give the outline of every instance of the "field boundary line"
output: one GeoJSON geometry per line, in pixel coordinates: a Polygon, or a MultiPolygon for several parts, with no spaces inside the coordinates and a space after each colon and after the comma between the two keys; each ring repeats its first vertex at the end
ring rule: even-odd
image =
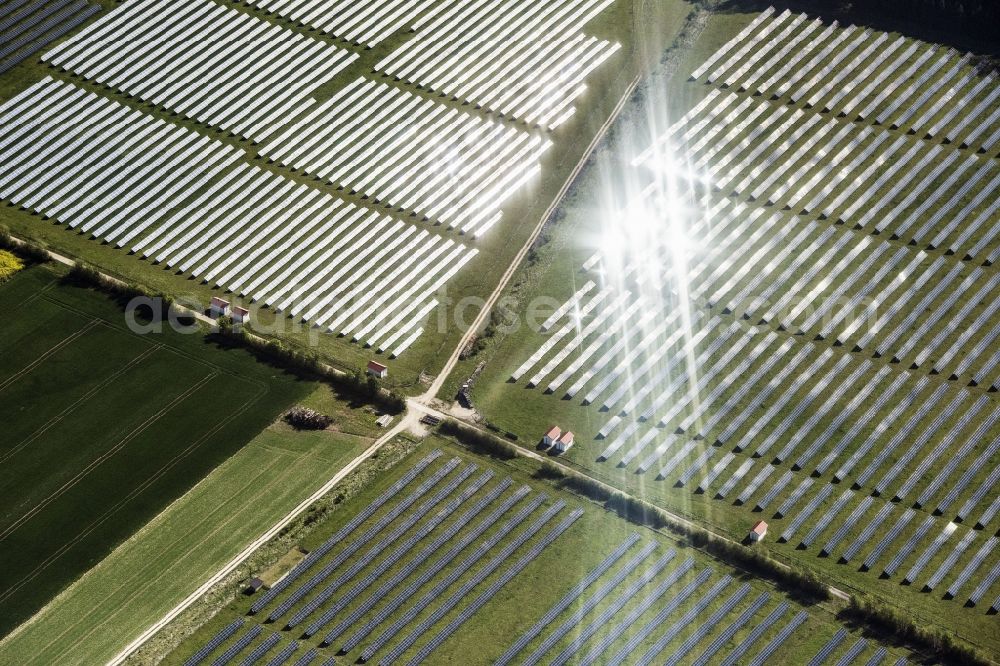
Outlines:
{"type": "Polygon", "coordinates": [[[26,305],[38,299],[48,300],[50,299],[43,299],[47,292],[53,288],[56,283],[56,279],[51,280],[41,288],[23,300],[13,305],[6,310],[9,312],[14,312],[20,309],[26,305]]]}
{"type": "Polygon", "coordinates": [[[276,536],[310,506],[332,490],[335,486],[387,443],[393,439],[406,428],[407,422],[405,417],[369,447],[346,465],[329,480],[251,543],[233,558],[223,567],[172,609],[167,614],[144,631],[108,662],[108,666],[117,666],[121,664],[147,641],[236,569],[259,548],[276,536]]]}
{"type": "MultiPolygon", "coordinates": [[[[254,395],[222,421],[216,422],[216,425],[168,461],[152,475],[145,479],[141,485],[134,489],[125,497],[109,508],[74,539],[44,561],[41,566],[37,567],[29,574],[30,578],[24,578],[14,587],[7,589],[0,597],[0,602],[27,581],[34,578],[53,558],[61,555],[66,549],[74,544],[105,522],[128,502],[136,498],[158,480],[170,469],[220,431],[249,408],[254,403],[265,395],[265,391],[254,395]]],[[[174,503],[172,502],[161,511],[167,510],[174,503]]],[[[116,548],[127,541],[127,539],[114,546],[116,548]]],[[[185,496],[186,492],[178,498],[178,500],[185,496]]]]}
{"type": "MultiPolygon", "coordinates": [[[[663,507],[650,503],[587,473],[586,470],[581,470],[554,459],[550,456],[544,456],[521,445],[513,445],[519,455],[539,462],[552,464],[570,475],[584,476],[600,486],[606,490],[625,495],[640,503],[663,512],[673,520],[688,528],[694,528],[708,533],[714,538],[737,545],[743,545],[733,539],[702,526],[694,521],[673,512],[663,507]]],[[[457,420],[485,435],[494,436],[474,422],[452,416],[416,400],[410,401],[417,411],[421,411],[441,419],[457,420]]],[[[846,592],[832,586],[827,586],[831,594],[845,601],[849,600],[850,596],[846,592]]],[[[792,569],[789,565],[776,560],[777,564],[786,569],[792,569]]],[[[715,559],[720,559],[706,552],[702,551],[715,559]]],[[[734,565],[728,565],[740,569],[734,565]]]]}
{"type": "MultiPolygon", "coordinates": [[[[262,476],[270,472],[280,461],[276,460],[266,468],[262,470],[247,483],[238,490],[229,500],[240,500],[245,502],[247,498],[242,498],[240,494],[255,483],[262,476]]],[[[86,615],[78,618],[74,623],[67,627],[57,636],[48,642],[39,652],[44,651],[56,644],[68,633],[89,619],[86,615]]],[[[65,654],[67,650],[72,648],[79,644],[81,640],[86,638],[94,632],[102,623],[94,624],[91,630],[80,636],[55,656],[60,657],[65,654]]],[[[228,505],[222,503],[184,534],[189,534],[217,513],[228,505]]],[[[199,546],[230,523],[231,519],[225,521],[217,528],[196,542],[195,546],[199,546]]],[[[133,577],[142,575],[149,567],[159,566],[159,562],[153,560],[139,570],[133,577]]],[[[125,583],[121,583],[117,588],[107,594],[106,599],[124,589],[125,583]]],[[[162,579],[162,574],[154,578],[148,579],[147,584],[140,587],[140,590],[144,589],[151,583],[162,579]]],[[[112,610],[108,618],[114,617],[122,608],[112,610]]],[[[176,560],[170,567],[162,570],[160,574],[164,573],[177,564],[176,560]]],[[[171,546],[182,540],[183,536],[174,541],[171,546]]],[[[254,495],[252,499],[256,499],[259,495],[254,495]]]]}
{"type": "MultiPolygon", "coordinates": [[[[267,390],[262,390],[250,398],[223,421],[217,422],[215,426],[165,464],[131,493],[105,512],[90,528],[83,536],[87,534],[109,518],[126,502],[131,500],[157,480],[168,470],[239,416],[247,411],[254,403],[267,394],[267,390]]],[[[159,512],[141,528],[126,539],[117,544],[111,552],[139,535],[163,513],[173,507],[208,478],[207,474],[200,481],[190,488],[182,495],[176,498],[159,512]]],[[[6,641],[19,633],[22,628],[29,625],[36,616],[45,610],[48,604],[34,616],[14,629],[12,633],[0,640],[0,647],[6,641]]],[[[224,461],[208,474],[227,462],[224,461]]],[[[58,596],[48,603],[52,604],[58,596]]]]}
{"type": "MultiPolygon", "coordinates": [[[[194,544],[194,547],[198,547],[210,540],[221,531],[226,529],[235,520],[242,517],[233,513],[222,523],[206,534],[194,544]]],[[[141,585],[138,591],[140,594],[156,582],[162,579],[169,571],[180,563],[180,558],[165,569],[161,569],[155,578],[147,578],[145,583],[141,585]]],[[[232,499],[242,499],[242,503],[252,503],[257,501],[264,495],[269,493],[273,490],[272,486],[264,487],[250,498],[240,498],[238,494],[234,495],[232,499]]],[[[275,482],[279,483],[294,473],[297,468],[292,465],[285,465],[283,470],[275,477],[275,482]]],[[[95,622],[91,629],[84,634],[75,641],[74,645],[87,638],[95,632],[101,629],[101,624],[95,622]]],[[[121,607],[113,609],[113,611],[105,620],[113,619],[122,611],[121,607]]],[[[57,660],[71,650],[72,646],[67,646],[63,650],[56,655],[57,660]]],[[[310,458],[314,458],[313,451],[308,454],[301,456],[299,462],[310,458]]],[[[274,466],[288,461],[276,460],[267,469],[268,472],[274,466]]],[[[119,592],[124,586],[124,584],[116,588],[114,593],[119,592]]],[[[151,562],[149,566],[155,566],[160,563],[151,562]]],[[[72,626],[78,626],[78,622],[72,626]]],[[[189,534],[194,530],[189,530],[189,534]]],[[[66,634],[65,630],[62,635],[66,634]]],[[[181,541],[180,537],[177,541],[181,541]]],[[[147,566],[142,571],[146,570],[147,566]]]]}

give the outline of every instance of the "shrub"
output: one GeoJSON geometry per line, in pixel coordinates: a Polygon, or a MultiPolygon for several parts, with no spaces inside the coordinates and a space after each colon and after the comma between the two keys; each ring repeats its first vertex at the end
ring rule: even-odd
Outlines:
{"type": "Polygon", "coordinates": [[[535,474],[536,478],[554,480],[558,480],[566,478],[566,476],[562,470],[556,465],[549,462],[544,462],[542,464],[535,474]]]}
{"type": "Polygon", "coordinates": [[[130,284],[107,277],[102,274],[94,267],[78,260],[63,279],[69,283],[98,290],[111,296],[123,306],[127,305],[130,300],[137,298],[146,298],[156,305],[157,310],[151,313],[154,318],[165,319],[173,300],[165,295],[153,292],[136,285],[130,284]]]}
{"type": "Polygon", "coordinates": [[[288,411],[284,416],[284,420],[295,428],[302,430],[324,430],[332,424],[333,420],[330,416],[323,414],[311,409],[301,406],[295,406],[288,411]]]}
{"type": "Polygon", "coordinates": [[[4,249],[33,264],[42,264],[52,260],[47,250],[41,245],[31,242],[19,242],[14,240],[6,227],[0,226],[0,249],[4,249]]]}
{"type": "Polygon", "coordinates": [[[507,460],[517,457],[518,453],[516,446],[512,445],[501,439],[462,424],[451,419],[445,419],[439,424],[438,429],[440,433],[450,436],[462,443],[480,452],[500,459],[507,460]]]}
{"type": "Polygon", "coordinates": [[[221,339],[238,344],[255,354],[285,368],[312,378],[317,378],[327,382],[344,394],[375,405],[392,414],[398,414],[406,410],[405,398],[396,392],[383,389],[375,377],[356,371],[349,373],[342,373],[324,364],[316,353],[310,350],[291,349],[279,341],[269,340],[250,334],[242,327],[235,327],[221,318],[217,334],[221,339]]]}
{"type": "Polygon", "coordinates": [[[773,582],[786,591],[805,602],[823,601],[830,598],[829,588],[812,573],[787,567],[760,552],[715,536],[706,530],[685,522],[678,521],[665,511],[628,495],[612,490],[590,477],[574,472],[567,473],[553,463],[544,463],[537,473],[536,477],[554,480],[560,486],[604,505],[606,509],[635,524],[656,529],[665,529],[686,539],[691,546],[702,550],[731,565],[748,571],[773,582]]]}
{"type": "Polygon", "coordinates": [[[989,666],[992,662],[973,647],[960,643],[950,634],[939,630],[917,625],[910,617],[894,609],[870,599],[862,599],[852,596],[847,607],[838,614],[841,619],[856,622],[865,626],[883,636],[911,646],[918,652],[930,652],[943,663],[967,666],[989,666]]]}
{"type": "Polygon", "coordinates": [[[4,282],[16,273],[24,268],[24,262],[18,257],[12,253],[6,250],[0,250],[0,283],[4,282]]]}

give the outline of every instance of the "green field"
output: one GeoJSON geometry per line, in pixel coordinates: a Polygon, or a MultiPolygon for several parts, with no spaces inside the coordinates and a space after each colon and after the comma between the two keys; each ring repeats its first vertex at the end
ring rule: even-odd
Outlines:
{"type": "MultiPolygon", "coordinates": [[[[639,533],[642,543],[654,542],[660,555],[673,548],[677,553],[668,572],[688,557],[694,560],[692,571],[670,589],[672,594],[706,566],[713,570],[704,591],[728,572],[736,581],[702,612],[705,618],[744,581],[752,586],[749,595],[699,644],[683,663],[689,663],[736,614],[763,591],[770,597],[744,629],[727,642],[720,655],[732,650],[754,625],[788,597],[771,586],[744,573],[736,571],[663,533],[634,526],[593,504],[561,491],[537,477],[538,463],[525,459],[503,462],[474,455],[444,439],[432,435],[409,458],[358,495],[300,544],[306,549],[314,548],[434,448],[445,454],[418,476],[413,485],[454,456],[477,465],[480,470],[493,470],[495,481],[510,476],[516,488],[524,484],[551,497],[542,508],[558,498],[569,504],[559,515],[564,516],[569,509],[582,508],[585,514],[480,609],[432,654],[429,663],[490,664],[552,605],[632,533],[639,533]]],[[[806,608],[810,618],[774,656],[776,663],[805,663],[836,632],[835,606],[816,605],[806,608]]],[[[244,615],[255,597],[239,596],[161,662],[178,665],[233,619],[244,615]]],[[[619,620],[634,610],[648,591],[648,586],[631,598],[587,644],[589,650],[619,620]]],[[[277,630],[284,641],[266,654],[272,656],[291,639],[299,639],[300,630],[281,631],[283,622],[268,624],[241,657],[277,630]]],[[[641,614],[620,639],[613,641],[605,656],[613,654],[654,614],[655,610],[641,614]]],[[[616,594],[610,594],[577,626],[578,631],[614,602],[616,594]]],[[[686,627],[660,656],[665,658],[697,627],[697,621],[686,627]]],[[[666,627],[666,623],[636,648],[633,658],[643,653],[666,627]]],[[[576,635],[575,631],[556,643],[546,655],[551,660],[576,635]]],[[[458,613],[459,606],[433,625],[425,640],[458,613]]],[[[441,595],[442,599],[467,580],[470,573],[464,573],[441,595]]],[[[641,567],[615,588],[615,593],[625,590],[638,576],[641,567]]],[[[692,596],[669,617],[678,618],[697,600],[692,596]]],[[[409,562],[406,557],[381,574],[387,577],[409,562]]],[[[780,622],[755,647],[754,654],[780,629],[780,622]]],[[[319,636],[301,642],[299,653],[317,644],[319,636]]],[[[423,640],[399,657],[402,663],[411,658],[423,640]]],[[[336,659],[351,664],[357,655],[357,649],[336,659]]],[[[785,622],[804,607],[793,601],[785,622]]],[[[543,639],[530,642],[520,658],[526,657],[543,639]]],[[[384,506],[363,524],[370,524],[386,513],[384,506]]],[[[247,628],[264,619],[264,614],[247,618],[247,628]]],[[[356,607],[363,594],[337,616],[342,617],[356,607]]],[[[567,609],[550,628],[568,619],[573,613],[567,609]]],[[[858,638],[852,635],[843,645],[838,655],[858,638]]],[[[416,618],[425,618],[435,607],[433,603],[416,618]]],[[[484,587],[496,579],[496,572],[479,584],[484,587]]],[[[527,549],[540,538],[536,534],[521,549],[527,549]]],[[[321,648],[321,655],[333,655],[332,648],[321,648]]],[[[343,541],[343,548],[351,548],[352,536],[343,541]]],[[[482,588],[476,587],[467,599],[474,597],[482,588]]],[[[370,570],[366,567],[357,574],[358,578],[370,570]]],[[[447,521],[430,534],[445,529],[447,521]]],[[[412,509],[395,520],[402,521],[412,509]]],[[[893,648],[894,657],[904,654],[893,648]]],[[[340,546],[327,557],[334,557],[340,546]]],[[[610,573],[598,580],[608,580],[610,573]]]]}
{"type": "Polygon", "coordinates": [[[256,362],[244,351],[223,352],[200,335],[181,335],[169,331],[143,336],[130,333],[119,305],[102,294],[63,283],[60,270],[40,265],[21,272],[0,288],[0,304],[5,316],[0,331],[0,418],[4,424],[0,486],[8,499],[0,516],[0,632],[7,634],[111,550],[233,454],[293,402],[307,395],[316,386],[256,362]]]}
{"type": "MultiPolygon", "coordinates": [[[[622,173],[630,169],[629,158],[650,143],[651,137],[696,104],[712,87],[684,79],[752,18],[753,14],[714,14],[692,46],[674,54],[675,60],[633,101],[616,128],[613,146],[589,165],[564,206],[560,222],[548,228],[549,242],[516,274],[506,294],[508,306],[517,312],[520,328],[512,333],[499,332],[479,354],[458,366],[438,397],[449,400],[462,383],[473,377],[472,402],[484,421],[499,431],[513,433],[521,444],[532,449],[549,426],[556,423],[575,432],[577,445],[560,461],[738,541],[753,522],[761,517],[771,522],[774,536],[765,547],[775,558],[814,572],[833,585],[848,592],[872,594],[901,609],[921,623],[946,628],[993,655],[999,651],[994,617],[987,610],[998,590],[993,585],[976,608],[943,597],[948,584],[996,528],[991,522],[933,592],[921,591],[922,583],[944,560],[956,542],[973,527],[974,520],[958,526],[950,541],[926,564],[915,585],[902,585],[900,580],[930,540],[924,539],[889,580],[879,579],[880,570],[860,571],[860,561],[876,542],[874,536],[849,565],[816,554],[835,529],[824,530],[810,549],[797,549],[799,540],[850,485],[850,481],[833,486],[832,492],[787,545],[775,541],[792,516],[772,519],[773,512],[812,471],[812,466],[798,472],[762,514],[735,502],[736,493],[761,471],[786,442],[780,438],[762,459],[750,456],[812,387],[808,384],[751,439],[748,425],[778,397],[759,402],[753,388],[735,404],[732,414],[760,402],[758,411],[722,445],[715,445],[715,455],[685,487],[675,487],[676,478],[702,452],[710,449],[727,423],[718,423],[665,478],[657,478],[658,465],[641,474],[635,466],[653,447],[649,446],[639,458],[619,464],[634,439],[605,462],[597,457],[630,420],[606,440],[596,436],[613,415],[582,401],[585,390],[571,399],[562,396],[578,371],[553,394],[526,385],[527,377],[513,383],[509,377],[549,336],[526,326],[527,309],[542,296],[551,303],[535,321],[540,322],[594,275],[581,272],[580,267],[599,247],[608,210],[621,203],[613,198],[622,173]],[[694,491],[699,479],[736,444],[742,447],[721,477],[703,493],[694,491]],[[749,471],[725,499],[713,497],[723,481],[746,461],[752,461],[749,471]]],[[[894,372],[906,373],[904,395],[922,375],[928,383],[920,398],[940,389],[946,406],[965,389],[972,399],[986,399],[983,415],[998,410],[997,396],[981,387],[967,387],[968,375],[951,381],[945,373],[929,374],[931,362],[910,371],[911,354],[898,364],[880,360],[894,372]]],[[[847,353],[857,362],[871,358],[871,353],[851,353],[851,345],[835,346],[832,340],[813,340],[813,331],[782,330],[772,323],[759,326],[760,334],[771,332],[793,345],[789,357],[810,342],[815,348],[809,359],[824,351],[833,354],[815,376],[820,377],[847,353]]],[[[933,512],[935,501],[949,489],[946,483],[916,515],[877,563],[882,567],[933,512]]],[[[719,317],[725,326],[738,322],[732,314],[702,301],[691,304],[696,313],[719,317]]],[[[848,533],[840,548],[851,542],[878,509],[893,497],[880,497],[848,533]]],[[[950,508],[954,511],[999,461],[993,455],[950,508]]],[[[913,502],[916,493],[893,505],[878,535],[885,533],[913,502]]],[[[811,430],[812,437],[825,430],[853,396],[849,392],[811,430]]],[[[927,254],[962,267],[961,278],[978,265],[938,249],[927,254]]],[[[627,372],[604,393],[623,386],[627,396],[644,388],[645,377],[634,383],[627,372]]],[[[884,444],[916,411],[906,408],[878,442],[884,444]]],[[[831,470],[817,477],[808,498],[831,481],[832,472],[850,453],[850,449],[831,470]]],[[[947,455],[919,474],[919,484],[928,483],[947,460],[947,455]]],[[[845,517],[871,490],[863,485],[839,515],[845,517]]],[[[902,466],[899,482],[916,472],[923,459],[919,456],[902,466]]],[[[983,422],[979,416],[957,433],[959,444],[983,422]]],[[[962,591],[967,594],[995,560],[988,559],[962,591]]],[[[770,211],[805,226],[802,216],[780,210],[780,202],[770,211]]],[[[876,429],[878,418],[866,425],[853,441],[862,441],[876,429]]],[[[851,420],[835,426],[831,442],[840,438],[851,427],[851,420]]],[[[794,418],[788,434],[809,421],[810,410],[794,418]]],[[[994,423],[982,435],[983,446],[1000,435],[994,423]]],[[[784,461],[770,478],[772,484],[790,467],[794,459],[784,461]]],[[[855,473],[877,456],[878,445],[857,464],[855,473]]],[[[837,235],[851,233],[860,240],[866,233],[838,225],[837,235]]],[[[686,410],[663,428],[664,438],[690,409],[686,410]]],[[[734,395],[738,383],[717,398],[718,406],[734,395]]],[[[676,436],[676,447],[695,439],[690,432],[676,436]]],[[[941,412],[935,409],[919,423],[926,428],[941,412]]],[[[756,276],[752,273],[730,288],[734,293],[756,276]]],[[[572,355],[558,364],[549,377],[570,365],[572,355]]],[[[822,274],[803,291],[823,288],[822,274]]],[[[953,515],[940,516],[932,530],[940,529],[953,515]]],[[[595,359],[618,338],[613,338],[592,354],[595,359]]],[[[925,454],[940,443],[936,437],[922,450],[925,454]]],[[[980,513],[992,500],[992,493],[977,506],[980,513]]],[[[745,372],[748,376],[767,359],[761,358],[745,372]]],[[[722,255],[709,266],[714,269],[730,257],[722,255]]],[[[946,332],[944,349],[959,331],[946,332]]],[[[724,346],[710,357],[714,362],[728,350],[724,346]]],[[[780,366],[759,380],[761,389],[780,366]]],[[[972,309],[970,318],[983,311],[985,302],[972,309]]],[[[945,414],[950,425],[962,414],[945,414]]],[[[641,402],[631,413],[640,414],[647,402],[641,402]]],[[[799,453],[813,440],[809,436],[798,448],[799,453]]],[[[866,275],[872,275],[881,267],[876,263],[866,275]]],[[[696,348],[707,349],[711,336],[696,348]]],[[[746,331],[757,320],[741,323],[746,331]]],[[[899,402],[890,402],[882,415],[899,402]]],[[[819,395],[815,407],[827,397],[819,395]]]]}
{"type": "MultiPolygon", "coordinates": [[[[366,417],[355,417],[344,432],[295,432],[280,424],[269,427],[126,541],[0,645],[0,662],[9,659],[24,663],[101,663],[111,658],[154,621],[166,613],[239,552],[247,544],[283,516],[342,467],[371,441],[365,434],[373,428],[366,417]],[[30,661],[19,660],[15,655],[33,654],[30,661]]],[[[329,404],[320,391],[306,402],[329,404]]]]}
{"type": "MultiPolygon", "coordinates": [[[[455,276],[438,299],[443,305],[430,314],[424,335],[400,358],[392,360],[389,383],[409,393],[421,392],[420,375],[437,373],[464,333],[456,321],[455,307],[461,299],[470,298],[471,305],[461,313],[466,321],[471,321],[482,299],[488,295],[572,171],[590,141],[635,77],[646,72],[677,33],[691,5],[679,0],[652,3],[645,0],[621,0],[594,20],[587,28],[594,36],[621,42],[625,47],[588,79],[588,92],[581,98],[576,116],[553,134],[554,146],[543,157],[541,175],[510,199],[504,210],[504,222],[485,237],[471,243],[480,254],[455,276]]],[[[43,242],[63,254],[86,261],[119,278],[204,306],[218,290],[196,279],[134,256],[49,220],[12,206],[0,208],[0,224],[6,224],[15,234],[43,242]]],[[[251,163],[353,203],[371,205],[368,200],[258,158],[255,144],[166,112],[159,108],[49,67],[31,59],[0,78],[0,102],[10,98],[47,75],[66,80],[151,115],[216,138],[245,150],[251,163]]],[[[373,351],[265,310],[256,317],[261,331],[274,334],[291,343],[318,350],[327,362],[343,369],[363,368],[373,351]]],[[[361,75],[380,77],[370,71],[379,54],[385,54],[409,37],[407,32],[389,38],[322,87],[317,94],[324,95],[361,75]]],[[[441,103],[486,117],[485,112],[437,96],[441,103]]],[[[297,30],[294,23],[267,14],[267,20],[297,30]]],[[[260,18],[266,15],[242,4],[230,5],[260,18]]],[[[340,45],[336,40],[313,31],[310,36],[340,45]]],[[[466,239],[428,224],[429,231],[466,239]]],[[[407,90],[406,83],[393,83],[407,90]]]]}

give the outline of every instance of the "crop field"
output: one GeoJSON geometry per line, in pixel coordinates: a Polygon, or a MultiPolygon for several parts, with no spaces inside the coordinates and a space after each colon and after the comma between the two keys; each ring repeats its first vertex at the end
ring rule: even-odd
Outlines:
{"type": "Polygon", "coordinates": [[[6,499],[0,520],[2,633],[8,633],[111,550],[240,448],[296,399],[308,393],[310,385],[259,364],[243,352],[225,353],[207,344],[204,337],[169,333],[141,336],[129,331],[120,307],[106,296],[61,282],[58,272],[43,266],[23,270],[0,288],[0,306],[5,314],[0,333],[0,415],[4,425],[0,482],[6,499]]]}
{"type": "Polygon", "coordinates": [[[225,657],[241,661],[254,657],[265,663],[325,663],[336,654],[337,663],[352,663],[359,655],[376,663],[772,663],[805,663],[825,649],[838,659],[852,653],[862,663],[879,652],[895,662],[904,655],[842,630],[824,606],[804,607],[778,591],[658,532],[633,525],[534,476],[539,463],[523,460],[504,462],[471,455],[443,439],[431,435],[407,460],[347,505],[301,545],[311,553],[273,587],[237,599],[164,659],[163,664],[210,663],[225,657]]]}
{"type": "Polygon", "coordinates": [[[675,35],[689,7],[672,1],[650,8],[637,0],[565,2],[554,15],[525,0],[511,0],[499,8],[459,10],[447,3],[382,3],[377,14],[340,11],[340,23],[330,24],[289,3],[188,0],[160,21],[163,3],[113,2],[78,32],[11,70],[0,86],[0,113],[13,121],[2,134],[0,198],[12,204],[0,216],[12,230],[99,266],[117,276],[205,306],[214,294],[251,308],[258,327],[296,344],[315,347],[339,368],[358,368],[374,355],[393,361],[390,383],[413,388],[422,372],[433,374],[462,334],[455,322],[455,296],[485,297],[575,165],[588,141],[628,87],[675,35]],[[483,37],[509,31],[504,52],[451,52],[454,24],[483,37]],[[246,72],[232,65],[260,46],[273,55],[246,72]],[[215,34],[241,36],[226,49],[212,49],[215,34]]]}
{"type": "Polygon", "coordinates": [[[966,57],[903,36],[835,24],[789,12],[768,11],[758,15],[712,17],[697,47],[682,56],[674,77],[651,85],[644,98],[670,99],[670,108],[640,108],[648,129],[624,134],[616,153],[589,170],[537,260],[522,271],[507,295],[521,308],[520,329],[498,337],[480,356],[459,368],[449,389],[473,374],[472,402],[488,422],[533,448],[553,424],[576,433],[576,445],[561,458],[595,477],[741,539],[756,519],[770,521],[774,556],[815,571],[842,589],[870,592],[995,653],[992,615],[1000,601],[1000,566],[996,549],[1000,447],[998,274],[994,265],[1000,236],[997,82],[966,57]],[[543,296],[550,305],[531,327],[527,308],[543,296]]]}
{"type": "Polygon", "coordinates": [[[243,547],[319,487],[371,441],[373,417],[352,418],[348,423],[340,423],[349,410],[323,396],[320,388],[302,402],[338,414],[339,432],[295,432],[282,425],[271,426],[243,447],[67,589],[24,626],[0,644],[0,660],[24,663],[102,663],[108,661],[154,620],[162,616],[240,551],[243,547]],[[31,654],[30,661],[13,657],[31,654]]]}

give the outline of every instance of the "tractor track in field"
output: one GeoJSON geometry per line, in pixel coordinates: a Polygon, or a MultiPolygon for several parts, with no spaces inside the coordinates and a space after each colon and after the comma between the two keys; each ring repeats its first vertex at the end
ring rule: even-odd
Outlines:
{"type": "Polygon", "coordinates": [[[54,501],[71,489],[92,471],[121,450],[171,409],[185,400],[218,375],[214,372],[208,374],[165,405],[159,410],[133,429],[113,446],[91,462],[76,474],[4,529],[0,534],[0,541],[2,541],[54,501]]]}

